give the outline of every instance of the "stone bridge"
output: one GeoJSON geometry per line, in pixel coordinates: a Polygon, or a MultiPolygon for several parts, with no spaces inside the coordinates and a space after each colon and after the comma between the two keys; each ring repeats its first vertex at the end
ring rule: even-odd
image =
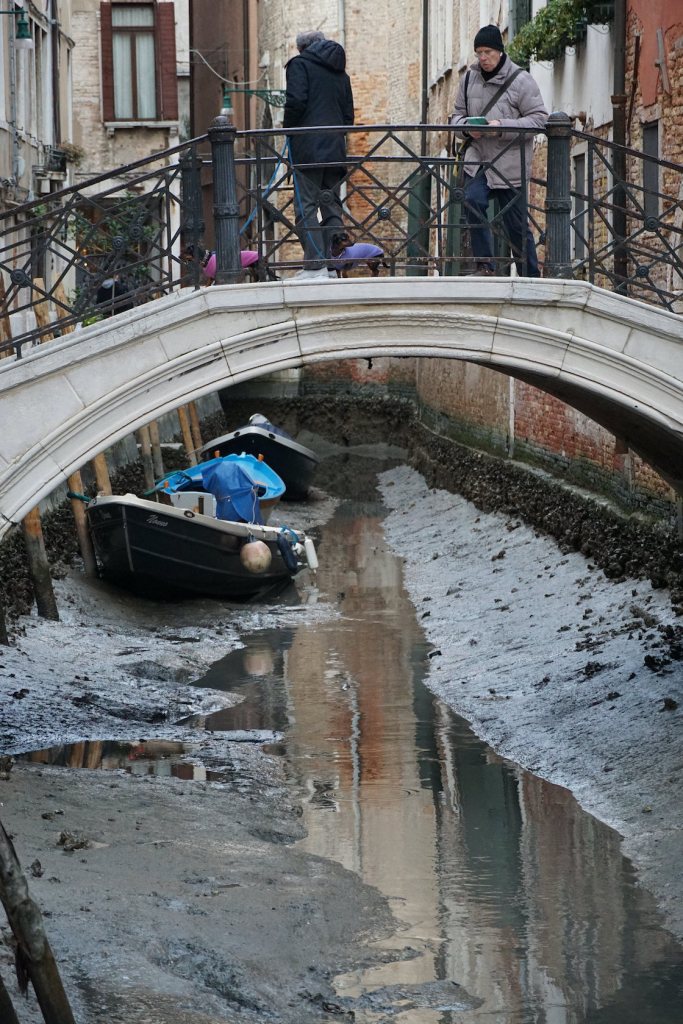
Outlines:
{"type": "Polygon", "coordinates": [[[578,281],[423,277],[273,282],[183,290],[31,350],[22,359],[0,362],[0,536],[80,466],[130,432],[180,405],[227,386],[280,369],[301,367],[323,360],[396,356],[454,358],[486,365],[530,383],[562,399],[620,437],[683,494],[683,320],[676,315],[578,281]]]}

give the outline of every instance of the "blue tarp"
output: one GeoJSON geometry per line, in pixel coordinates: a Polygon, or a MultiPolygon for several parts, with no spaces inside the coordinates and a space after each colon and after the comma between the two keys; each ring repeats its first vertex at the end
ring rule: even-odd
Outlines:
{"type": "Polygon", "coordinates": [[[220,519],[261,524],[263,521],[260,510],[259,495],[264,489],[253,483],[252,479],[240,464],[220,458],[196,467],[201,470],[201,479],[203,487],[217,499],[216,516],[220,519]]]}
{"type": "Polygon", "coordinates": [[[259,498],[273,499],[282,496],[285,488],[283,481],[266,463],[249,454],[231,455],[213,459],[171,474],[157,483],[154,489],[172,493],[193,490],[210,492],[217,500],[217,518],[257,523],[262,523],[259,498]]]}

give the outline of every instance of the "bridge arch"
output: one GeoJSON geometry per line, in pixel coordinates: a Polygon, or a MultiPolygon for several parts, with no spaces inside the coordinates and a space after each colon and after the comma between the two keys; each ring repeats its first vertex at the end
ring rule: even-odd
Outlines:
{"type": "Polygon", "coordinates": [[[482,364],[530,382],[570,404],[619,435],[683,494],[683,321],[676,315],[577,281],[451,277],[294,281],[225,286],[177,292],[31,351],[21,360],[0,363],[0,536],[85,462],[143,424],[191,400],[264,373],[330,360],[392,356],[454,358],[482,364]]]}

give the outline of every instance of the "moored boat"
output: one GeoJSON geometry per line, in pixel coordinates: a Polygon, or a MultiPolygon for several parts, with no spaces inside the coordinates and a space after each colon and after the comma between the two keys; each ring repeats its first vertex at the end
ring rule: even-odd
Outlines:
{"type": "Polygon", "coordinates": [[[100,496],[88,502],[87,516],[95,550],[103,577],[144,596],[171,599],[200,595],[238,600],[258,597],[281,589],[304,567],[317,568],[317,560],[312,540],[302,532],[282,527],[220,519],[213,515],[126,494],[114,496],[100,496]]]}
{"type": "Polygon", "coordinates": [[[257,413],[250,417],[248,424],[210,441],[200,449],[200,455],[208,458],[244,452],[263,459],[284,481],[286,489],[285,498],[295,500],[305,498],[309,488],[319,460],[315,452],[294,440],[287,432],[271,423],[262,415],[257,413]]]}
{"type": "Polygon", "coordinates": [[[265,461],[247,453],[221,456],[170,474],[156,482],[153,492],[158,492],[163,502],[216,516],[221,519],[260,523],[265,523],[285,491],[284,481],[265,461]]]}

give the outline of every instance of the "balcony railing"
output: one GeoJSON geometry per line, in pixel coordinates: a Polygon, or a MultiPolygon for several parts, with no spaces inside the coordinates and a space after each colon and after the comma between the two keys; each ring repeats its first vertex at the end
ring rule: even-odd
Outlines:
{"type": "MultiPolygon", "coordinates": [[[[226,118],[217,118],[206,136],[0,214],[0,354],[21,356],[27,345],[38,344],[183,287],[195,288],[205,283],[198,255],[200,245],[216,249],[218,283],[243,280],[240,248],[257,254],[248,274],[257,279],[286,278],[304,265],[295,218],[295,174],[288,155],[287,138],[281,130],[238,132],[226,118]],[[181,257],[191,244],[196,256],[189,262],[181,257]]],[[[533,175],[522,187],[544,277],[585,279],[608,289],[676,311],[683,310],[683,167],[573,130],[567,115],[553,114],[536,153],[533,175]]],[[[342,186],[345,226],[354,241],[372,242],[383,249],[387,275],[451,275],[474,273],[463,191],[459,184],[457,159],[452,155],[452,130],[445,126],[375,125],[323,130],[346,133],[348,155],[342,186]]],[[[516,274],[499,207],[493,204],[490,213],[499,275],[516,274]]],[[[522,150],[526,134],[509,129],[506,148],[522,150]]]]}

